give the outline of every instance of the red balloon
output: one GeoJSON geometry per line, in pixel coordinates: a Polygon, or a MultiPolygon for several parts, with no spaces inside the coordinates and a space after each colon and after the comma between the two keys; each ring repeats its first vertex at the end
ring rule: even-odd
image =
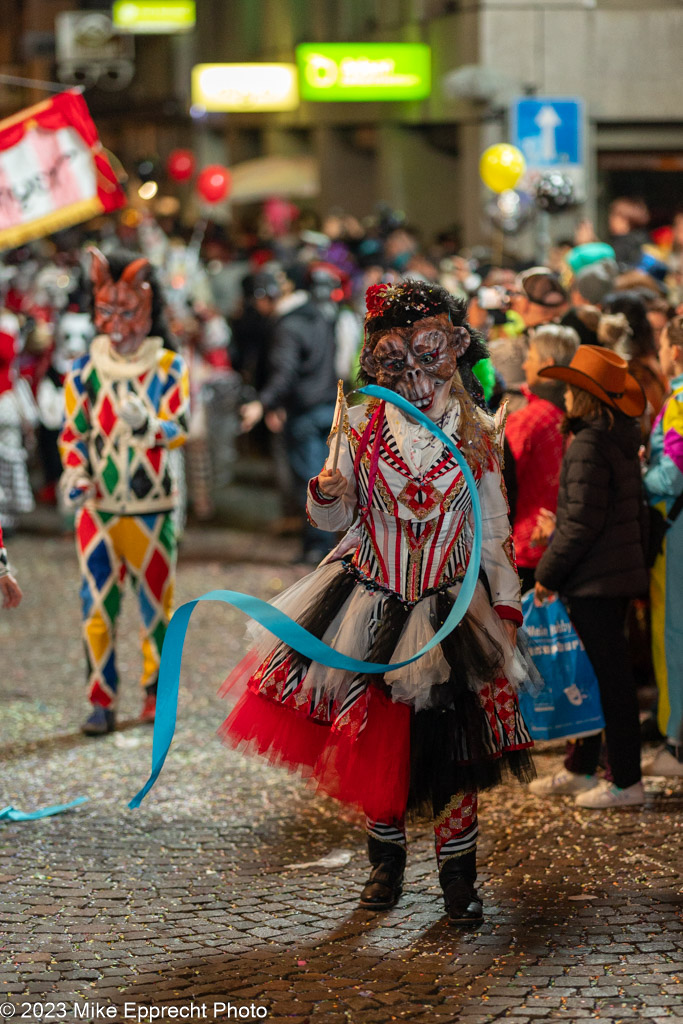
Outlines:
{"type": "Polygon", "coordinates": [[[195,157],[191,150],[184,149],[175,149],[170,154],[167,161],[167,172],[170,178],[177,182],[185,182],[191,179],[194,173],[195,167],[195,157]]]}
{"type": "Polygon", "coordinates": [[[211,165],[206,167],[199,173],[196,184],[197,190],[202,199],[210,203],[217,203],[225,199],[230,192],[231,176],[227,168],[220,165],[211,165]]]}

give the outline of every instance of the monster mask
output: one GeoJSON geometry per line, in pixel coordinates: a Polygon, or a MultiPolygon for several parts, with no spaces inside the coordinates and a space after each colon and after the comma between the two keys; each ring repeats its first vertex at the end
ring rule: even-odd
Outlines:
{"type": "Polygon", "coordinates": [[[471,339],[467,328],[452,322],[449,307],[442,312],[444,290],[436,286],[409,287],[407,283],[393,288],[381,288],[368,294],[368,316],[366,320],[366,341],[360,357],[362,372],[381,386],[397,392],[433,419],[438,419],[446,409],[452,379],[458,368],[458,358],[468,349],[471,339]]]}
{"type": "Polygon", "coordinates": [[[119,278],[114,281],[107,258],[94,247],[90,250],[92,257],[92,275],[94,299],[94,321],[98,332],[109,336],[112,346],[120,356],[130,356],[135,354],[150,332],[152,320],[152,289],[147,279],[150,271],[149,262],[143,257],[135,259],[125,266],[119,278]]]}

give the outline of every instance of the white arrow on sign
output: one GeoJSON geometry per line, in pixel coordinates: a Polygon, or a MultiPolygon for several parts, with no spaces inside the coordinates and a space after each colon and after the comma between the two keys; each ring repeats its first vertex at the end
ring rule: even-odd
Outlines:
{"type": "Polygon", "coordinates": [[[544,105],[539,111],[535,118],[535,122],[541,130],[541,159],[547,162],[551,162],[557,159],[557,151],[555,137],[555,130],[561,123],[561,119],[553,106],[549,105],[544,105]]]}

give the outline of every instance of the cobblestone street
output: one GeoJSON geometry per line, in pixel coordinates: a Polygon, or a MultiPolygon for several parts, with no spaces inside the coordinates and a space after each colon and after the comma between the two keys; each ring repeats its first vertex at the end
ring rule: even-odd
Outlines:
{"type": "MultiPolygon", "coordinates": [[[[681,895],[683,783],[649,779],[646,807],[611,814],[579,810],[568,798],[544,804],[512,784],[480,798],[480,881],[485,903],[485,925],[473,932],[459,932],[445,923],[428,821],[411,828],[406,889],[398,907],[381,915],[357,909],[358,893],[367,873],[362,821],[309,791],[300,780],[222,747],[215,734],[227,710],[216,691],[244,648],[244,617],[227,606],[199,605],[192,617],[185,654],[176,737],[160,780],[137,812],[126,806],[150,773],[152,730],[134,722],[141,706],[136,606],[128,593],[120,633],[122,682],[121,729],[102,740],[88,740],[78,732],[85,713],[76,559],[71,540],[19,535],[7,545],[26,597],[17,612],[0,612],[0,803],[26,811],[87,796],[87,804],[43,821],[0,824],[0,1015],[21,1020],[129,1020],[172,1019],[229,1019],[256,1019],[327,1024],[458,1021],[477,1024],[489,1021],[683,1021],[683,928],[681,895]],[[66,1005],[48,1015],[47,1002],[66,1005]]],[[[178,603],[224,586],[269,598],[304,574],[305,568],[291,565],[293,542],[216,530],[188,533],[178,573],[178,603]]],[[[560,747],[539,750],[536,766],[542,774],[559,764],[560,747]]]]}

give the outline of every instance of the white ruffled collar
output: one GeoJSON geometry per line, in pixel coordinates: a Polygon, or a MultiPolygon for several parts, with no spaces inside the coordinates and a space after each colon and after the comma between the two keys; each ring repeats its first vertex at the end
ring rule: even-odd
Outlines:
{"type": "Polygon", "coordinates": [[[91,343],[90,354],[94,365],[110,378],[119,379],[131,379],[146,373],[156,365],[157,356],[163,344],[161,337],[147,337],[131,358],[125,358],[117,355],[107,335],[98,335],[91,343]]]}
{"type": "MultiPolygon", "coordinates": [[[[413,475],[420,477],[442,456],[443,446],[427,428],[409,419],[394,406],[387,403],[385,408],[387,420],[401,455],[413,475]]],[[[457,398],[451,397],[445,413],[437,425],[450,437],[456,436],[460,415],[460,406],[457,398]]]]}

